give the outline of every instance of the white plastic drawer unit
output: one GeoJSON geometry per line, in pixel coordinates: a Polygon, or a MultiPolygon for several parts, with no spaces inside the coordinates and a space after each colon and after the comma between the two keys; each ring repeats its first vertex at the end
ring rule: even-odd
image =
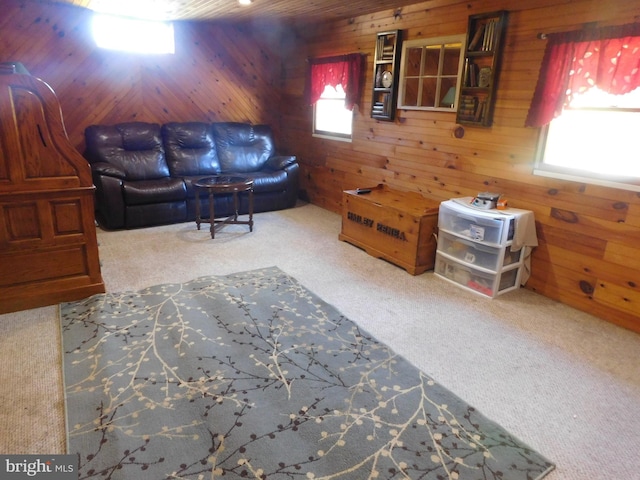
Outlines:
{"type": "Polygon", "coordinates": [[[461,261],[470,265],[490,270],[496,272],[500,269],[519,262],[522,250],[512,252],[510,245],[503,248],[490,246],[469,240],[441,231],[438,236],[438,251],[452,259],[461,261]]]}
{"type": "Polygon", "coordinates": [[[445,257],[437,252],[434,272],[450,281],[460,285],[464,287],[492,298],[502,293],[518,288],[519,283],[520,269],[516,267],[501,273],[489,273],[485,271],[468,266],[445,257]]]}
{"type": "Polygon", "coordinates": [[[480,210],[476,211],[457,203],[453,201],[446,201],[440,204],[439,213],[439,230],[452,233],[469,239],[486,244],[501,245],[505,242],[513,238],[514,224],[514,217],[506,215],[502,216],[492,213],[486,213],[480,210]]]}

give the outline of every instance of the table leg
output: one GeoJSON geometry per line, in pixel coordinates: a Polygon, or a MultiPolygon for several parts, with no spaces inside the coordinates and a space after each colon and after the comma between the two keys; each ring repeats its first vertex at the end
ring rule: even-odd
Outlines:
{"type": "Polygon", "coordinates": [[[238,220],[239,203],[238,198],[238,192],[236,191],[233,192],[234,213],[234,222],[237,222],[238,220]]]}
{"type": "Polygon", "coordinates": [[[214,203],[214,199],[213,190],[210,189],[209,194],[209,199],[210,221],[210,228],[211,238],[213,239],[215,236],[215,220],[214,203]]]}
{"type": "Polygon", "coordinates": [[[200,204],[199,189],[198,187],[194,187],[195,195],[195,209],[196,219],[197,229],[200,230],[201,226],[201,211],[200,204]]]}
{"type": "Polygon", "coordinates": [[[253,230],[253,189],[252,187],[249,191],[249,224],[250,232],[254,231],[253,230]]]}

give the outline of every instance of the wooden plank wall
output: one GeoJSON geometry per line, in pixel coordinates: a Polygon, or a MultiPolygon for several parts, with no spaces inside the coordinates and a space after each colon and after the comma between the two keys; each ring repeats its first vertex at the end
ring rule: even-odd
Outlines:
{"type": "Polygon", "coordinates": [[[640,20],[640,3],[620,0],[532,0],[527,2],[502,0],[432,0],[402,8],[400,13],[388,10],[306,30],[300,39],[298,55],[285,58],[286,84],[283,94],[285,142],[303,161],[304,194],[315,204],[340,212],[341,190],[384,183],[395,188],[415,191],[439,200],[491,191],[505,193],[511,206],[534,210],[540,245],[534,252],[528,288],[640,333],[640,195],[634,192],[551,179],[531,175],[539,130],[523,127],[536,81],[546,42],[537,38],[537,34],[580,29],[584,24],[596,22],[597,26],[624,24],[640,20]],[[453,112],[400,111],[395,122],[377,122],[369,117],[373,56],[376,32],[399,28],[408,39],[465,33],[469,14],[501,10],[510,10],[502,70],[497,93],[494,126],[488,129],[465,127],[464,138],[456,138],[453,133],[457,126],[453,112]],[[320,57],[361,51],[368,58],[368,64],[364,95],[355,114],[353,143],[348,143],[312,138],[310,134],[312,111],[304,102],[303,91],[307,57],[320,57]]]}
{"type": "Polygon", "coordinates": [[[600,26],[640,21],[640,5],[622,0],[476,0],[432,0],[407,6],[398,12],[389,10],[329,24],[310,25],[293,36],[272,26],[179,23],[176,27],[177,53],[173,56],[144,56],[107,52],[96,48],[89,33],[90,13],[77,7],[45,4],[35,0],[3,0],[0,12],[0,61],[21,61],[34,74],[49,83],[59,96],[70,140],[81,152],[85,126],[126,121],[244,121],[273,124],[282,153],[296,153],[303,165],[303,194],[316,204],[339,213],[342,189],[384,183],[397,188],[419,192],[439,200],[490,190],[506,193],[511,205],[535,211],[540,246],[535,250],[528,288],[636,331],[640,331],[640,196],[633,192],[536,177],[531,174],[538,131],[523,126],[546,42],[536,39],[536,33],[573,30],[593,21],[600,26]],[[376,32],[397,28],[404,29],[406,39],[465,33],[468,14],[499,10],[510,10],[503,65],[498,91],[494,126],[489,129],[466,127],[463,139],[455,138],[455,114],[400,111],[395,123],[377,122],[369,118],[371,75],[367,74],[359,111],[355,115],[355,135],[352,144],[311,138],[311,110],[302,97],[308,57],[360,52],[372,59],[376,32]]]}
{"type": "Polygon", "coordinates": [[[3,0],[0,12],[0,61],[21,61],[31,74],[42,79],[52,87],[60,100],[66,127],[71,141],[81,152],[84,146],[83,133],[85,127],[92,124],[109,124],[130,121],[142,121],[162,123],[169,121],[243,121],[278,125],[279,87],[281,80],[279,54],[272,54],[269,44],[270,36],[253,37],[256,28],[209,23],[181,22],[175,23],[176,55],[142,55],[108,51],[96,47],[90,31],[92,12],[83,8],[65,5],[53,5],[31,0],[3,0]]]}

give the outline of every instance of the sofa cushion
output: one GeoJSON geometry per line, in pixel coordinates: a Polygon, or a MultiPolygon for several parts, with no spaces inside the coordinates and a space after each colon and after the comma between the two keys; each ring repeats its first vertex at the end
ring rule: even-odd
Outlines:
{"type": "Polygon", "coordinates": [[[169,176],[169,169],[165,157],[160,128],[158,124],[139,122],[129,122],[110,126],[98,125],[89,126],[85,130],[86,150],[85,155],[90,163],[106,162],[114,165],[124,172],[127,180],[150,180],[169,176]]]}
{"type": "Polygon", "coordinates": [[[278,171],[266,171],[246,173],[241,173],[233,176],[244,178],[250,178],[254,180],[253,187],[255,193],[274,192],[281,192],[286,190],[289,184],[288,176],[286,171],[282,170],[278,171]]]}
{"type": "Polygon", "coordinates": [[[153,180],[129,182],[127,181],[123,182],[123,191],[124,201],[126,205],[137,205],[157,203],[163,203],[186,200],[186,187],[181,178],[166,178],[153,180]]]}
{"type": "Polygon", "coordinates": [[[274,141],[270,127],[266,125],[254,125],[232,122],[221,122],[212,124],[216,145],[222,173],[233,173],[252,172],[260,170],[271,156],[275,153],[274,141]]]}
{"type": "Polygon", "coordinates": [[[161,130],[163,139],[166,158],[171,175],[175,177],[215,175],[221,172],[211,125],[207,123],[197,122],[190,122],[178,123],[174,122],[163,125],[161,130]]]}

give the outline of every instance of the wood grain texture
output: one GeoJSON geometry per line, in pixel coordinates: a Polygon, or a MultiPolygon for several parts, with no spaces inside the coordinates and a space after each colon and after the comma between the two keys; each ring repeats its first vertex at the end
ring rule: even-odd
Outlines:
{"type": "Polygon", "coordinates": [[[426,199],[421,195],[412,192],[391,190],[383,184],[371,188],[368,194],[360,194],[354,190],[344,191],[342,197],[342,228],[338,238],[365,250],[369,255],[386,260],[404,269],[412,275],[421,274],[434,268],[437,243],[436,236],[438,220],[439,202],[426,199]]]}
{"type": "MultiPolygon", "coordinates": [[[[240,6],[236,0],[145,0],[146,9],[142,12],[130,9],[127,2],[115,2],[113,0],[34,0],[62,4],[69,4],[83,7],[107,9],[111,13],[116,13],[126,16],[137,15],[167,20],[232,21],[241,21],[266,19],[275,19],[289,23],[299,24],[348,18],[356,14],[362,15],[388,8],[402,7],[406,0],[351,0],[347,2],[340,0],[309,1],[305,0],[285,0],[255,1],[249,6],[240,6]]],[[[140,0],[131,0],[136,3],[144,3],[140,0]]]]}
{"type": "Polygon", "coordinates": [[[21,0],[6,0],[0,13],[0,24],[3,34],[0,44],[0,61],[21,61],[32,75],[41,78],[52,86],[59,98],[71,143],[82,152],[84,146],[83,131],[90,124],[109,124],[135,120],[162,123],[169,121],[237,121],[272,124],[277,135],[280,100],[278,86],[281,82],[280,42],[286,35],[268,30],[264,33],[250,25],[224,25],[200,22],[180,22],[175,25],[176,55],[138,55],[100,49],[95,45],[90,32],[92,13],[83,8],[21,0]]]}
{"type": "Polygon", "coordinates": [[[540,245],[533,253],[532,272],[527,288],[640,333],[640,266],[637,259],[640,242],[640,195],[634,192],[538,177],[532,174],[539,130],[523,127],[546,44],[536,34],[580,29],[585,23],[594,22],[599,26],[622,24],[640,20],[640,5],[608,0],[597,4],[588,0],[537,0],[529,2],[511,2],[504,0],[485,0],[469,3],[441,0],[413,4],[403,8],[401,17],[394,16],[392,11],[326,24],[314,32],[310,31],[298,56],[285,59],[287,99],[298,104],[285,118],[285,141],[301,158],[303,165],[303,188],[307,197],[316,204],[340,212],[342,190],[382,183],[395,188],[416,191],[438,200],[470,195],[486,190],[505,193],[511,206],[534,210],[540,245]],[[355,116],[354,136],[352,144],[310,138],[312,111],[303,103],[299,67],[304,58],[356,51],[366,54],[370,63],[375,46],[375,33],[390,29],[403,29],[405,40],[466,32],[467,15],[509,9],[503,62],[492,129],[464,127],[464,136],[457,139],[454,113],[399,111],[395,122],[377,122],[369,118],[371,75],[366,75],[364,94],[355,116]]]}
{"type": "Polygon", "coordinates": [[[488,190],[505,193],[511,206],[534,210],[540,245],[534,252],[528,288],[625,327],[640,332],[640,268],[638,250],[640,235],[640,196],[633,192],[536,176],[532,174],[538,130],[523,127],[546,43],[535,35],[577,29],[590,22],[603,26],[640,21],[640,7],[637,2],[577,0],[533,0],[527,3],[504,0],[431,0],[403,6],[400,13],[383,5],[362,15],[354,10],[348,19],[306,23],[303,29],[293,22],[259,23],[182,22],[176,25],[177,53],[173,56],[144,57],[104,51],[95,48],[88,29],[90,15],[85,9],[35,0],[5,0],[0,16],[0,60],[17,60],[54,87],[61,103],[72,144],[82,151],[82,132],[87,125],[137,119],[146,121],[233,120],[272,124],[282,153],[296,154],[302,165],[303,196],[321,207],[340,213],[343,190],[385,184],[397,189],[419,192],[438,201],[488,190]],[[400,111],[396,122],[377,122],[369,118],[372,63],[376,32],[399,28],[407,39],[465,33],[468,15],[503,9],[510,10],[493,126],[488,129],[465,127],[461,139],[453,112],[400,111]],[[362,98],[356,110],[353,143],[336,142],[311,137],[312,108],[303,101],[307,58],[352,53],[364,53],[368,62],[362,98]]]}
{"type": "Polygon", "coordinates": [[[0,74],[0,162],[5,175],[0,182],[0,313],[4,313],[79,299],[105,291],[101,276],[94,218],[93,188],[89,164],[70,144],[66,135],[58,101],[53,91],[43,82],[29,75],[10,73],[5,70],[0,74]]]}

